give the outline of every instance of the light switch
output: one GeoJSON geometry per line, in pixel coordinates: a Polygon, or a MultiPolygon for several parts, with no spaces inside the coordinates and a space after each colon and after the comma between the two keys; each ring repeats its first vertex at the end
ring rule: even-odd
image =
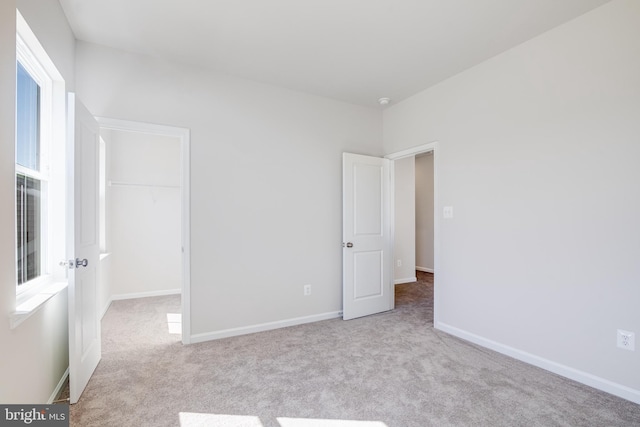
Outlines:
{"type": "Polygon", "coordinates": [[[446,218],[453,218],[453,207],[451,206],[445,206],[443,209],[443,217],[446,218]]]}

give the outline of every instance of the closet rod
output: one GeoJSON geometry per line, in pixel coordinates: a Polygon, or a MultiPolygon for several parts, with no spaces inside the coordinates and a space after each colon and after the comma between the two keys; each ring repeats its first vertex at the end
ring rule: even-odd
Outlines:
{"type": "Polygon", "coordinates": [[[165,185],[146,184],[136,183],[132,183],[113,181],[108,181],[108,185],[111,187],[134,187],[157,188],[172,188],[179,189],[180,187],[181,186],[165,185]]]}

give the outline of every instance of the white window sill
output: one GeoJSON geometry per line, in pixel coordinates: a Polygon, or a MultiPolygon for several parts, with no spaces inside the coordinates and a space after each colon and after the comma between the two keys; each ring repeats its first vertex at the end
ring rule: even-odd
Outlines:
{"type": "Polygon", "coordinates": [[[22,302],[16,307],[16,311],[10,314],[10,328],[14,329],[44,306],[47,301],[69,286],[67,282],[57,282],[46,286],[38,293],[26,300],[22,302]]]}

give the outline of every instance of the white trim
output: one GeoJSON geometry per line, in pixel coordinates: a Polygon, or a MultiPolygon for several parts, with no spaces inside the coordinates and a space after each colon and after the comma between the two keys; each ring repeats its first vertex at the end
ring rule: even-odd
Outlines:
{"type": "Polygon", "coordinates": [[[35,278],[18,286],[18,289],[16,293],[16,299],[15,303],[17,311],[20,311],[18,307],[28,302],[32,299],[37,298],[39,294],[48,293],[47,288],[55,285],[55,282],[50,274],[43,274],[35,278]]]}
{"type": "Polygon", "coordinates": [[[396,259],[395,240],[395,165],[395,161],[389,161],[389,222],[389,238],[390,240],[388,244],[390,256],[389,261],[390,265],[389,267],[391,272],[390,276],[392,281],[389,285],[389,290],[388,292],[390,300],[389,306],[391,310],[395,310],[395,285],[399,283],[394,279],[395,275],[394,260],[396,259]]]}
{"type": "Polygon", "coordinates": [[[415,267],[417,271],[425,272],[430,273],[434,273],[435,270],[433,268],[429,268],[416,266],[417,267],[415,267]]]}
{"type": "Polygon", "coordinates": [[[394,282],[395,285],[403,284],[408,283],[412,283],[417,282],[417,277],[408,277],[410,278],[395,279],[394,282]]]}
{"type": "Polygon", "coordinates": [[[182,251],[183,255],[182,270],[182,295],[181,299],[182,329],[182,341],[185,345],[191,342],[191,292],[190,247],[191,249],[190,238],[191,234],[190,223],[191,214],[190,207],[190,132],[187,128],[181,137],[182,145],[181,155],[182,167],[181,196],[182,194],[182,251]]]}
{"type": "Polygon", "coordinates": [[[434,322],[435,328],[442,331],[457,337],[519,360],[594,388],[614,395],[638,404],[640,404],[640,391],[570,367],[497,342],[441,322],[434,322]]]}
{"type": "Polygon", "coordinates": [[[96,116],[96,118],[101,128],[105,129],[158,135],[163,136],[171,136],[181,138],[187,137],[190,129],[186,128],[148,123],[109,118],[96,116]]]}
{"type": "Polygon", "coordinates": [[[181,142],[181,167],[182,171],[181,182],[182,213],[181,217],[182,225],[182,287],[181,291],[182,331],[182,344],[189,344],[191,340],[191,299],[190,292],[191,288],[190,255],[190,180],[190,130],[186,128],[138,122],[100,117],[96,117],[101,128],[106,129],[178,137],[181,142]]]}
{"type": "Polygon", "coordinates": [[[433,151],[434,155],[438,144],[439,143],[436,141],[414,147],[404,150],[386,155],[385,158],[392,160],[398,160],[404,158],[413,156],[424,153],[433,151]]]}
{"type": "Polygon", "coordinates": [[[35,35],[22,15],[19,10],[16,10],[16,32],[25,43],[33,55],[42,66],[43,70],[52,80],[63,81],[64,79],[35,35]]]}
{"type": "Polygon", "coordinates": [[[111,300],[110,298],[109,305],[113,301],[122,300],[151,297],[171,295],[177,295],[181,294],[181,289],[170,289],[168,290],[164,290],[134,293],[120,294],[112,295],[111,300]]]}
{"type": "Polygon", "coordinates": [[[53,402],[60,393],[65,383],[65,382],[69,375],[69,367],[67,367],[67,368],[52,394],[47,401],[47,404],[52,404],[53,402]]]}
{"type": "Polygon", "coordinates": [[[197,334],[191,336],[191,343],[198,343],[213,340],[237,336],[272,330],[294,326],[342,317],[342,311],[330,312],[314,315],[278,321],[259,324],[235,328],[212,332],[197,334]]]}
{"type": "Polygon", "coordinates": [[[57,282],[55,283],[51,283],[42,287],[39,292],[31,296],[29,299],[21,300],[20,304],[16,306],[16,310],[9,315],[10,325],[10,329],[14,329],[42,308],[46,302],[67,288],[68,284],[67,282],[57,282]]]}

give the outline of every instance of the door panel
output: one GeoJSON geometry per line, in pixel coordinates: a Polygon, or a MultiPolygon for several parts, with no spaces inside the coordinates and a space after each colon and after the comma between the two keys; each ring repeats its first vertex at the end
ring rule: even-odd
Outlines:
{"type": "Polygon", "coordinates": [[[95,340],[99,338],[98,332],[99,328],[96,317],[91,315],[91,313],[97,312],[96,301],[97,296],[95,286],[91,285],[96,282],[96,277],[90,277],[89,280],[85,279],[80,281],[76,280],[77,285],[76,288],[80,294],[79,298],[82,302],[82,310],[78,313],[81,318],[82,332],[82,354],[85,355],[91,348],[95,340]]]}
{"type": "Polygon", "coordinates": [[[98,174],[99,128],[97,122],[84,106],[77,100],[74,94],[69,94],[68,105],[68,134],[69,138],[68,161],[68,200],[67,247],[70,264],[68,293],[69,297],[69,370],[70,402],[76,404],[101,358],[101,338],[100,321],[97,301],[98,295],[97,269],[99,260],[98,217],[98,174]]]}
{"type": "Polygon", "coordinates": [[[383,211],[382,207],[383,195],[377,189],[382,189],[383,175],[384,169],[382,166],[356,163],[353,165],[354,205],[354,221],[353,223],[355,236],[382,236],[383,211]]]}
{"type": "MultiPolygon", "coordinates": [[[[77,184],[80,188],[81,215],[79,219],[81,224],[80,231],[80,242],[83,247],[87,247],[98,243],[97,211],[98,207],[98,185],[97,181],[99,140],[99,130],[98,125],[95,121],[92,116],[84,117],[84,113],[77,124],[80,128],[80,146],[75,149],[80,152],[81,163],[79,164],[81,178],[77,184]],[[88,124],[87,120],[94,120],[88,124]],[[91,127],[95,124],[95,128],[91,127]],[[92,212],[95,208],[96,212],[92,212]]],[[[75,108],[85,108],[83,106],[75,108]]]]}
{"type": "Polygon", "coordinates": [[[344,153],[343,159],[343,318],[347,320],[393,309],[393,298],[390,209],[390,165],[387,159],[344,153]]]}
{"type": "Polygon", "coordinates": [[[353,258],[354,262],[354,300],[359,300],[365,298],[381,296],[384,294],[383,255],[382,251],[373,251],[369,252],[359,252],[355,253],[353,258]]]}

